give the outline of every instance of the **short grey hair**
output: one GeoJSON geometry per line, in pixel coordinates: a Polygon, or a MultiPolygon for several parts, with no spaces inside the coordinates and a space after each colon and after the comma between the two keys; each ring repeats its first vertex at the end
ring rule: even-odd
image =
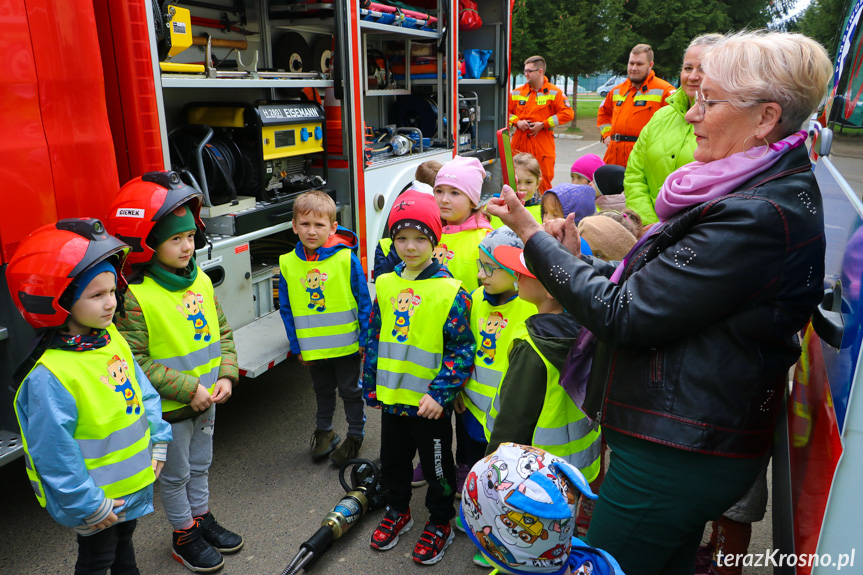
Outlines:
{"type": "Polygon", "coordinates": [[[702,58],[704,73],[725,88],[734,106],[745,107],[757,100],[766,100],[777,103],[781,108],[785,136],[799,130],[803,124],[818,108],[825,95],[832,70],[832,64],[824,48],[817,42],[801,34],[764,31],[745,31],[727,35],[714,45],[702,58]]]}

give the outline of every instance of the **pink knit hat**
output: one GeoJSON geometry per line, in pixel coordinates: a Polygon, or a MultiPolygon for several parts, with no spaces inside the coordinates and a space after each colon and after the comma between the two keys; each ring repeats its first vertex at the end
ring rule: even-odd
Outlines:
{"type": "Polygon", "coordinates": [[[604,162],[599,156],[592,154],[585,154],[573,163],[571,169],[571,174],[577,174],[586,178],[592,183],[596,169],[606,164],[604,162]]]}
{"type": "Polygon", "coordinates": [[[446,163],[438,172],[435,181],[435,188],[441,185],[447,185],[459,190],[468,196],[474,207],[479,206],[482,184],[487,173],[478,159],[455,156],[451,161],[446,163]]]}

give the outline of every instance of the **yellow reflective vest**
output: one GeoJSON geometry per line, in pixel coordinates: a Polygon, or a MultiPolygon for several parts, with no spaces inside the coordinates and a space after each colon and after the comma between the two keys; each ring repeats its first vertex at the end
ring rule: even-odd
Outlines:
{"type": "MultiPolygon", "coordinates": [[[[74,397],[77,411],[77,424],[73,436],[80,449],[87,472],[97,486],[103,490],[107,498],[115,499],[135,492],[153,483],[155,479],[151,461],[152,453],[149,428],[140,387],[136,379],[134,357],[127,343],[113,325],[107,328],[111,341],[104,347],[77,353],[56,349],[47,349],[33,367],[44,365],[74,397]]],[[[44,488],[30,455],[26,435],[22,439],[25,455],[25,469],[40,505],[46,507],[44,488]]]]}
{"type": "Polygon", "coordinates": [[[280,257],[279,262],[281,273],[287,287],[297,338],[304,360],[314,360],[341,357],[359,352],[359,327],[357,299],[351,288],[351,249],[340,249],[326,259],[317,261],[303,261],[292,251],[280,257]]]}
{"type": "MultiPolygon", "coordinates": [[[[541,215],[541,204],[536,204],[534,205],[526,206],[526,208],[533,216],[538,223],[542,224],[541,215]]],[[[498,218],[494,216],[490,216],[490,222],[493,229],[497,229],[504,226],[503,221],[498,218]]]]}
{"type": "Polygon", "coordinates": [[[400,404],[418,407],[420,398],[428,392],[429,385],[440,372],[444,352],[443,328],[461,285],[460,281],[449,278],[432,278],[420,280],[404,280],[396,272],[380,275],[376,282],[377,297],[381,316],[381,327],[378,351],[376,390],[378,402],[389,405],[400,404]]]}
{"type": "Polygon", "coordinates": [[[471,328],[477,343],[477,348],[473,372],[462,393],[465,405],[470,412],[484,427],[486,441],[490,438],[491,432],[499,407],[495,408],[494,403],[498,388],[508,366],[508,350],[514,333],[519,325],[523,325],[526,319],[537,312],[536,306],[517,297],[501,305],[495,306],[484,299],[484,288],[479,288],[472,293],[471,328]]]}
{"type": "MultiPolygon", "coordinates": [[[[145,275],[142,283],[129,286],[142,309],[149,337],[149,354],[154,362],[198,378],[200,383],[212,393],[218,378],[221,361],[220,329],[213,285],[208,276],[199,268],[195,282],[186,290],[170,291],[159,285],[152,277],[145,275]]],[[[162,412],[167,413],[189,405],[162,397],[162,412]]]]}
{"type": "Polygon", "coordinates": [[[530,337],[525,324],[521,324],[512,337],[513,344],[518,340],[524,340],[530,345],[543,361],[546,371],[546,388],[543,406],[533,434],[532,445],[540,448],[565,459],[580,470],[589,483],[597,478],[600,468],[600,428],[593,429],[590,421],[574,403],[559,382],[561,374],[543,355],[530,337]]]}
{"type": "Polygon", "coordinates": [[[454,278],[461,281],[468,292],[475,290],[479,285],[476,261],[478,257],[480,243],[490,230],[483,228],[478,228],[451,234],[443,234],[438,245],[434,248],[433,256],[438,262],[447,267],[454,278]]]}

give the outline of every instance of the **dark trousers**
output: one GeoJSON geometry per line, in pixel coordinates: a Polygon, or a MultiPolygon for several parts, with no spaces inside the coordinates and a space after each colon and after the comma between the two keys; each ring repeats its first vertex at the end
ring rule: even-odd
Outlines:
{"type": "Polygon", "coordinates": [[[586,539],[588,545],[603,549],[616,558],[624,572],[642,575],[691,575],[694,571],[695,556],[707,521],[720,515],[746,493],[763,467],[765,458],[734,458],[703,454],[669,447],[603,428],[603,433],[611,450],[611,462],[601,488],[586,539]]]}
{"type": "Polygon", "coordinates": [[[359,353],[354,355],[315,361],[310,367],[311,375],[317,403],[316,424],[317,429],[328,431],[333,428],[333,420],[336,404],[336,389],[343,400],[349,435],[353,435],[361,439],[364,437],[364,425],[365,421],[364,404],[360,380],[361,370],[361,359],[359,353]]]}
{"type": "Polygon", "coordinates": [[[435,420],[382,413],[381,424],[381,458],[383,486],[388,490],[388,505],[401,514],[408,510],[411,497],[412,460],[418,450],[424,477],[428,482],[425,504],[430,514],[430,521],[435,524],[445,524],[455,516],[454,502],[455,496],[455,474],[452,450],[452,424],[449,416],[435,420]]]}
{"type": "Polygon", "coordinates": [[[139,575],[132,541],[132,537],[138,520],[117,523],[106,529],[89,536],[78,535],[78,557],[75,567],[74,575],[104,575],[110,570],[112,575],[139,575]]]}

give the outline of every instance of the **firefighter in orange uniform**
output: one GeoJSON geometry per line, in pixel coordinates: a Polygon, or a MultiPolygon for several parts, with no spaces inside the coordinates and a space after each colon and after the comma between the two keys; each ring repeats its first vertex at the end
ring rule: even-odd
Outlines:
{"type": "Polygon", "coordinates": [[[574,114],[570,102],[561,89],[550,83],[545,76],[546,62],[541,56],[532,56],[524,62],[524,74],[528,82],[511,92],[508,105],[509,125],[517,128],[511,140],[513,153],[524,152],[531,154],[540,162],[542,177],[539,189],[540,193],[552,187],[551,183],[554,175],[555,147],[553,128],[573,120],[574,114]]]}
{"type": "Polygon", "coordinates": [[[600,130],[603,142],[608,146],[604,158],[605,164],[615,164],[625,167],[630,153],[641,131],[656,111],[667,104],[666,99],[676,90],[671,84],[657,77],[652,70],[654,53],[648,44],[638,44],[631,50],[627,71],[628,79],[609,92],[598,112],[597,125],[600,130]]]}

